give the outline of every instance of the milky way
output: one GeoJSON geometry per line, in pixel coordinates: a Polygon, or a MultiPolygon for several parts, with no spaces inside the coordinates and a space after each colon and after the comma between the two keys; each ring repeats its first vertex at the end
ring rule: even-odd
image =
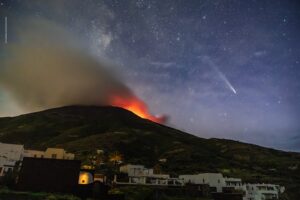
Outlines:
{"type": "MultiPolygon", "coordinates": [[[[276,1],[200,0],[182,1],[167,0],[163,1],[141,0],[134,1],[102,0],[91,0],[84,2],[78,0],[28,1],[8,1],[0,0],[0,57],[5,56],[4,31],[4,17],[8,16],[8,42],[15,40],[12,26],[22,22],[22,19],[29,17],[46,19],[63,26],[78,37],[81,43],[85,44],[87,51],[100,59],[112,63],[113,70],[122,76],[126,83],[139,97],[147,102],[152,113],[167,113],[170,117],[169,125],[202,137],[213,137],[228,138],[288,150],[299,150],[300,142],[300,48],[300,23],[299,2],[295,1],[280,0],[276,1]]],[[[0,96],[0,111],[2,116],[18,113],[18,108],[12,104],[6,92],[2,90],[0,96]]]]}

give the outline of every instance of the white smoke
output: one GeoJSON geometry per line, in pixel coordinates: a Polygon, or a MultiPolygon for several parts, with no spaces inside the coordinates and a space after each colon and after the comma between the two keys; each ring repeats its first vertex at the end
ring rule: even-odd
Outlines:
{"type": "MultiPolygon", "coordinates": [[[[58,25],[46,20],[29,20],[21,26],[14,30],[17,34],[16,42],[11,42],[6,46],[4,59],[0,59],[0,88],[10,95],[24,110],[31,111],[68,105],[105,105],[109,104],[112,97],[118,97],[124,99],[136,98],[131,90],[127,87],[117,78],[112,73],[108,71],[109,65],[97,62],[99,61],[88,54],[80,45],[76,38],[71,34],[58,25]]],[[[105,46],[109,41],[103,41],[105,46]]]]}

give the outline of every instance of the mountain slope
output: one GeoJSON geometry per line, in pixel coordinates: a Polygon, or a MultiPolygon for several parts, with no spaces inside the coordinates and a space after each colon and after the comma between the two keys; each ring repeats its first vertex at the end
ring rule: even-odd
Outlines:
{"type": "Polygon", "coordinates": [[[151,167],[158,163],[158,158],[167,158],[167,163],[162,167],[165,171],[176,174],[206,172],[221,172],[226,175],[240,177],[247,181],[271,182],[286,185],[290,199],[295,199],[300,195],[297,188],[300,188],[300,154],[296,153],[289,153],[262,147],[229,140],[215,139],[203,139],[141,118],[126,110],[114,107],[74,106],[57,108],[10,118],[0,118],[0,142],[17,143],[24,144],[26,148],[43,149],[47,147],[62,147],[76,154],[78,158],[85,160],[89,154],[95,152],[95,149],[102,149],[107,152],[118,151],[122,153],[126,162],[141,164],[151,167]]]}

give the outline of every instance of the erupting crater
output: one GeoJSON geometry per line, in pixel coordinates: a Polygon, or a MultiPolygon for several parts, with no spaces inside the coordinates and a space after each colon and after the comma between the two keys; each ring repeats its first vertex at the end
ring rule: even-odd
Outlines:
{"type": "Polygon", "coordinates": [[[111,101],[111,105],[114,106],[123,108],[132,112],[138,116],[142,118],[146,119],[162,124],[166,122],[166,116],[155,116],[150,113],[148,109],[148,107],[145,102],[144,102],[140,99],[137,97],[124,98],[122,97],[113,97],[111,101]]]}

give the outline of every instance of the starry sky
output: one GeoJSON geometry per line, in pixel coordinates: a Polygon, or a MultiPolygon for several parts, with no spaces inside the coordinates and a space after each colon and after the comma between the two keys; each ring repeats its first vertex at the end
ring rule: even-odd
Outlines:
{"type": "MultiPolygon", "coordinates": [[[[3,56],[4,36],[4,17],[8,15],[9,23],[21,23],[25,17],[47,19],[64,27],[77,36],[91,54],[114,64],[114,71],[121,75],[127,86],[149,105],[150,111],[154,114],[166,114],[170,117],[168,125],[201,137],[210,138],[214,137],[232,139],[285,150],[300,151],[300,4],[295,0],[251,0],[247,1],[233,0],[88,0],[53,0],[49,1],[27,0],[0,0],[0,50],[3,56]]],[[[4,91],[0,91],[0,116],[17,114],[18,108],[9,104],[4,91]]],[[[13,40],[13,33],[9,32],[8,39],[13,40]]]]}

